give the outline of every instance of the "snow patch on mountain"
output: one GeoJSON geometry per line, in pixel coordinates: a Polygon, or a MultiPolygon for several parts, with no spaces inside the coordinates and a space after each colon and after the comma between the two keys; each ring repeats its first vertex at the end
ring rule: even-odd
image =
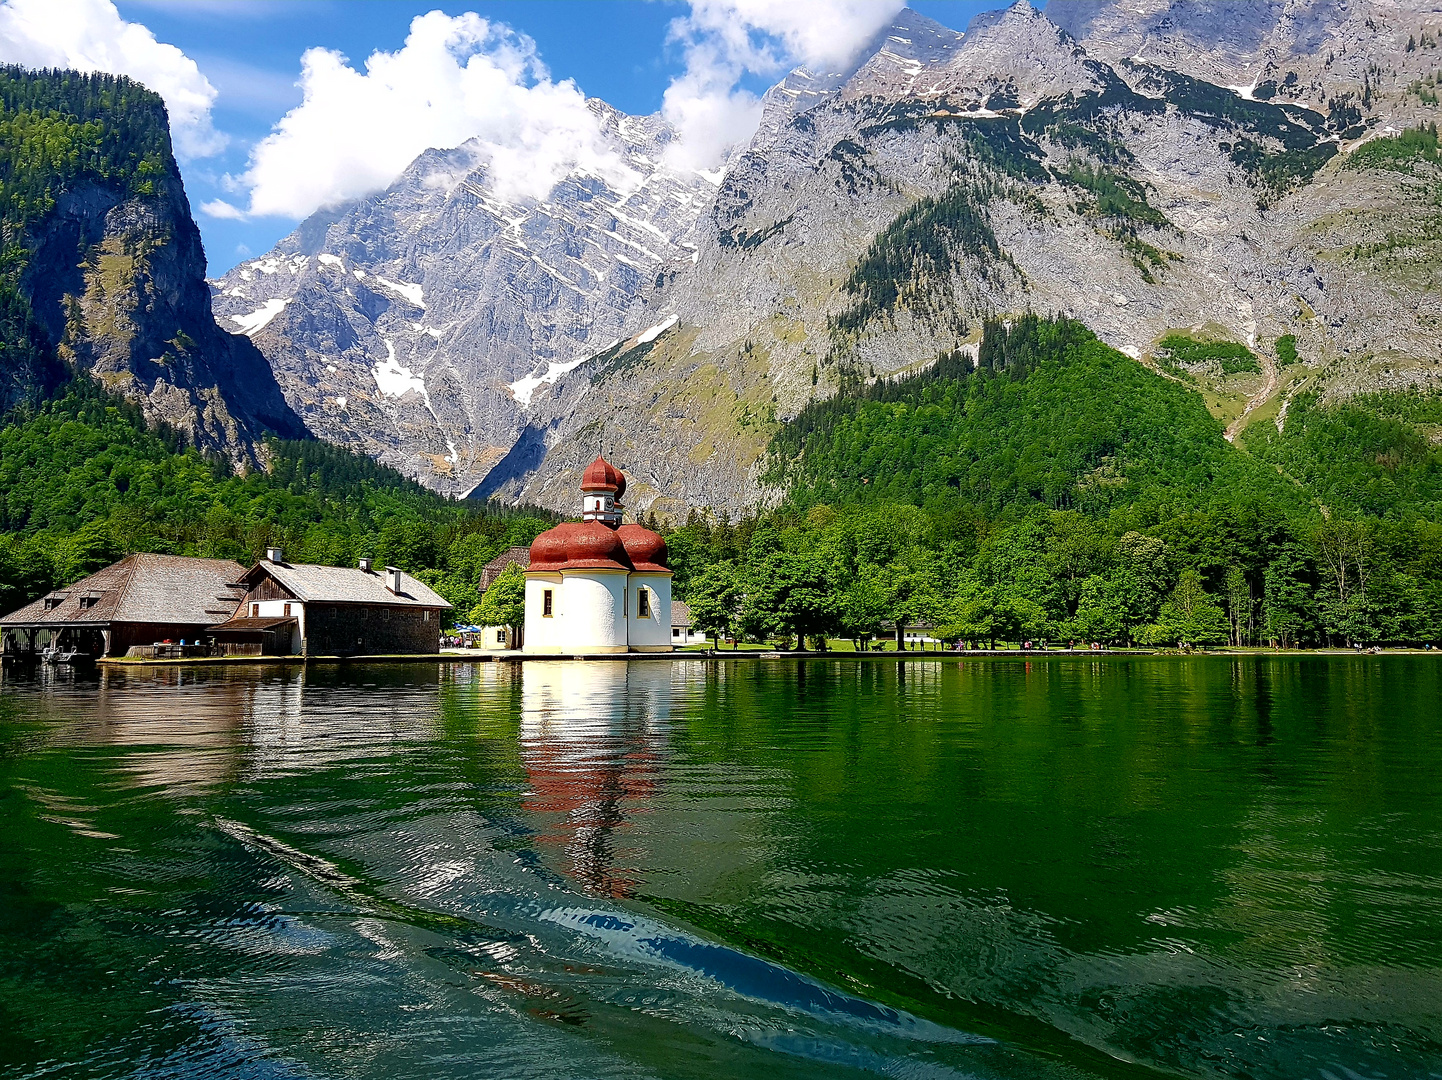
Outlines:
{"type": "Polygon", "coordinates": [[[552,385],[563,375],[577,368],[587,360],[590,356],[584,356],[574,360],[562,363],[552,362],[545,373],[539,375],[531,374],[508,385],[516,401],[523,407],[528,407],[536,390],[543,385],[552,385]]]}
{"type": "Polygon", "coordinates": [[[404,397],[408,392],[415,391],[426,396],[426,388],[422,379],[397,360],[394,345],[391,341],[385,339],[384,344],[387,350],[387,359],[376,364],[372,373],[378,388],[383,395],[397,399],[404,397]]]}
{"type": "Polygon", "coordinates": [[[679,316],[673,314],[666,320],[649,328],[636,337],[636,344],[646,344],[653,341],[667,330],[674,326],[678,322],[679,316]]]}
{"type": "Polygon", "coordinates": [[[247,336],[251,336],[269,324],[290,302],[290,298],[276,298],[265,301],[262,307],[247,315],[230,315],[231,320],[237,324],[241,333],[247,336]]]}

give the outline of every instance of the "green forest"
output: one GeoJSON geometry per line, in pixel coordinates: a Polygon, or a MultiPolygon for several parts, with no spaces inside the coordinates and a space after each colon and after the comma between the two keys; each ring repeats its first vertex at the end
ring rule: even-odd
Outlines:
{"type": "Polygon", "coordinates": [[[167,114],[159,96],[124,77],[63,71],[31,72],[12,66],[0,66],[0,402],[39,401],[67,379],[67,373],[37,323],[21,282],[32,256],[33,231],[55,207],[58,196],[83,181],[134,195],[151,194],[171,163],[167,114]]]}
{"type": "Polygon", "coordinates": [[[366,555],[416,572],[465,614],[477,601],[476,586],[485,563],[511,544],[526,543],[553,522],[549,514],[445,499],[369,459],[318,441],[271,441],[269,471],[235,475],[226,462],[208,460],[171,433],[149,429],[136,407],[110,396],[88,379],[77,379],[60,395],[38,407],[16,409],[0,432],[0,613],[11,611],[55,586],[70,582],[137,550],[252,561],[271,545],[283,547],[292,561],[347,565],[366,555]]]}
{"type": "Polygon", "coordinates": [[[694,622],[714,634],[793,643],[845,638],[862,647],[900,621],[929,625],[940,639],[986,645],[1030,639],[1176,646],[1274,644],[1282,647],[1442,641],[1442,455],[1424,431],[1442,422],[1442,401],[1414,394],[1377,395],[1328,409],[1304,397],[1293,401],[1282,432],[1265,423],[1250,428],[1240,448],[1230,445],[1197,394],[1114,351],[1074,320],[1027,317],[986,323],[975,363],[964,353],[944,355],[927,371],[903,380],[876,383],[809,406],[772,440],[770,479],[788,492],[787,502],[760,520],[708,522],[696,518],[669,534],[677,595],[689,602],[694,622]]]}

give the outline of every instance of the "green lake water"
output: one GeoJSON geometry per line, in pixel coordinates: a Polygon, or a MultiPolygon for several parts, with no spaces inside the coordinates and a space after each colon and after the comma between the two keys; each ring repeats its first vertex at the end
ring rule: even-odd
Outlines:
{"type": "Polygon", "coordinates": [[[1431,657],[1326,658],[588,662],[6,674],[0,688],[0,1076],[207,1078],[692,1077],[1136,1077],[1169,1075],[1341,1079],[1442,1076],[1442,663],[1431,657]]]}

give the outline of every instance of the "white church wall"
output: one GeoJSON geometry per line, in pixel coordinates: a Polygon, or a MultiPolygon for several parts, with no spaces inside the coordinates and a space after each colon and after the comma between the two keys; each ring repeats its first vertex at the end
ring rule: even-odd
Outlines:
{"type": "Polygon", "coordinates": [[[549,574],[527,573],[525,589],[525,623],[522,642],[524,651],[537,653],[560,652],[567,648],[563,581],[560,573],[549,574]],[[552,593],[552,611],[549,617],[544,614],[546,590],[552,593]]]}
{"type": "Polygon", "coordinates": [[[591,570],[564,572],[564,640],[566,649],[576,651],[607,652],[626,652],[628,643],[625,609],[627,575],[626,571],[591,570]]]}
{"type": "Polygon", "coordinates": [[[630,648],[640,651],[666,651],[672,649],[671,626],[671,575],[667,574],[637,572],[629,575],[627,614],[627,634],[630,648]],[[644,619],[640,615],[639,592],[644,589],[649,593],[649,613],[644,619]]]}

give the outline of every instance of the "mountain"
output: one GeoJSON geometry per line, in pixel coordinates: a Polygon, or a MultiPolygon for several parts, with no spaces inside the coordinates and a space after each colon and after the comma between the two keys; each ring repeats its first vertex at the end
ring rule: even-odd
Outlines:
{"type": "Polygon", "coordinates": [[[1438,386],[1436,279],[1442,230],[1433,120],[1442,20],[1430,6],[1295,0],[1265,5],[1055,2],[1043,13],[1023,2],[979,18],[961,35],[907,10],[843,72],[794,71],[766,96],[764,118],[751,144],[731,155],[722,178],[673,175],[655,151],[670,135],[659,122],[599,111],[619,139],[647,124],[646,172],[646,190],[668,195],[645,208],[588,177],[565,181],[545,203],[507,207],[495,202],[481,168],[455,189],[427,179],[446,155],[427,154],[387,193],[309,220],[274,253],[217,281],[217,309],[250,330],[295,406],[325,436],[371,452],[433,486],[561,506],[598,447],[629,472],[631,508],[676,516],[698,506],[734,513],[779,497],[764,475],[770,441],[813,400],[910,373],[978,345],[985,316],[1032,311],[1074,317],[1123,354],[1195,393],[1234,441],[1260,421],[1281,425],[1298,393],[1322,409],[1358,394],[1438,386]],[[601,267],[626,235],[650,245],[646,272],[601,295],[576,260],[601,267]],[[453,266],[493,270],[457,289],[453,266]],[[575,192],[585,182],[600,215],[582,213],[575,192]],[[470,333],[465,350],[447,345],[456,324],[470,333]],[[567,291],[546,269],[563,267],[577,285],[567,291]]]}
{"type": "Polygon", "coordinates": [[[221,332],[212,316],[203,249],[172,153],[165,107],[158,96],[125,78],[4,68],[0,70],[0,146],[6,261],[0,273],[0,342],[0,408],[42,401],[79,373],[140,405],[148,421],[165,423],[197,447],[226,456],[237,464],[258,462],[257,444],[267,433],[296,439],[307,432],[284,399],[266,360],[247,339],[221,332]]]}
{"type": "Polygon", "coordinates": [[[386,191],[308,220],[266,257],[242,263],[214,283],[214,305],[223,323],[249,336],[269,357],[288,399],[318,435],[362,450],[446,493],[467,494],[515,443],[532,397],[572,367],[624,336],[641,315],[645,295],[694,258],[693,229],[715,193],[715,180],[699,174],[676,175],[660,164],[673,132],[655,117],[630,117],[594,100],[590,106],[633,180],[622,187],[595,175],[577,174],[562,181],[544,201],[498,196],[474,145],[425,153],[386,191]]]}

